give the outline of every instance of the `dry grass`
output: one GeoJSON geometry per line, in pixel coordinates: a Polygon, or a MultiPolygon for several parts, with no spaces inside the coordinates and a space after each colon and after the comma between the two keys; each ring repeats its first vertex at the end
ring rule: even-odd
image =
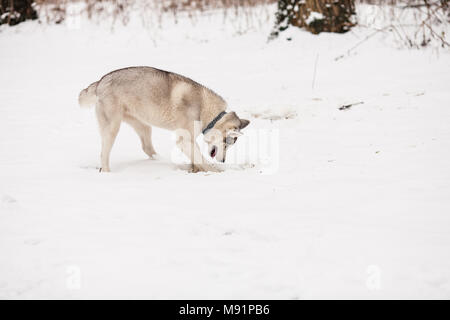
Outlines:
{"type": "Polygon", "coordinates": [[[357,0],[357,4],[370,4],[373,11],[371,17],[359,22],[360,26],[369,28],[374,30],[374,33],[383,32],[392,34],[398,43],[402,46],[412,48],[418,48],[437,45],[446,48],[450,48],[449,38],[447,33],[450,29],[450,0],[357,0]]]}
{"type": "Polygon", "coordinates": [[[114,24],[120,22],[125,25],[130,21],[132,12],[139,11],[142,22],[147,26],[156,26],[161,27],[165,16],[171,16],[176,22],[180,16],[187,16],[194,21],[200,17],[198,16],[204,15],[213,10],[218,10],[222,11],[225,23],[228,18],[232,19],[237,17],[241,17],[247,20],[249,25],[263,19],[267,20],[269,17],[268,9],[263,11],[263,16],[256,17],[255,14],[261,15],[261,11],[255,12],[254,8],[258,7],[264,9],[269,5],[276,2],[276,0],[155,0],[151,1],[139,0],[36,0],[40,15],[42,21],[59,23],[63,21],[70,12],[73,7],[81,8],[78,13],[85,14],[91,19],[103,20],[102,19],[112,18],[114,24]]]}

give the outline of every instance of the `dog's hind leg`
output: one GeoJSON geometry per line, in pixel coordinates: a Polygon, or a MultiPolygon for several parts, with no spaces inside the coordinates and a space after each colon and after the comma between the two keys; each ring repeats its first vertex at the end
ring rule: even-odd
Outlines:
{"type": "Polygon", "coordinates": [[[130,125],[135,130],[139,137],[141,141],[143,151],[151,158],[156,155],[156,153],[153,147],[152,142],[151,136],[152,132],[152,127],[131,116],[126,116],[124,117],[124,121],[130,125]]]}
{"type": "Polygon", "coordinates": [[[121,113],[105,112],[107,111],[101,103],[99,103],[96,108],[96,112],[99,125],[102,145],[101,156],[101,172],[110,172],[109,162],[110,154],[113,145],[120,128],[122,117],[121,113]]]}

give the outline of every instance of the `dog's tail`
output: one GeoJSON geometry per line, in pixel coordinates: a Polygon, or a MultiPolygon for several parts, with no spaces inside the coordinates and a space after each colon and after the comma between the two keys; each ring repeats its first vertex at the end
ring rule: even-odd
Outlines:
{"type": "Polygon", "coordinates": [[[98,81],[91,84],[85,89],[82,90],[79,95],[78,101],[81,108],[87,108],[92,106],[96,104],[97,99],[96,92],[97,86],[99,82],[98,81]]]}

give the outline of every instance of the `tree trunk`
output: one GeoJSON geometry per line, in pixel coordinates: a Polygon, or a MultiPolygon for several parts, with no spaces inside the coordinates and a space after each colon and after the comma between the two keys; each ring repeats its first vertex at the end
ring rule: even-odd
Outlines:
{"type": "Polygon", "coordinates": [[[3,24],[15,25],[26,20],[31,19],[37,19],[37,13],[34,7],[34,0],[0,0],[0,25],[3,24]]]}
{"type": "Polygon", "coordinates": [[[272,37],[276,37],[280,31],[287,29],[290,25],[306,29],[314,34],[318,34],[322,32],[328,32],[343,33],[349,31],[351,27],[355,25],[354,19],[355,11],[355,7],[354,0],[278,0],[278,10],[276,14],[276,23],[274,31],[272,33],[272,37]]]}

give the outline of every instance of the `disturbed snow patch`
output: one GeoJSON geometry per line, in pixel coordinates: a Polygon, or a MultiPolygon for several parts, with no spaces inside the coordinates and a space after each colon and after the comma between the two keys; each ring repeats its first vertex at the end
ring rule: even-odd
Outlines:
{"type": "Polygon", "coordinates": [[[273,107],[273,108],[255,112],[255,111],[251,112],[251,110],[249,113],[252,117],[261,119],[274,121],[275,120],[283,120],[292,119],[297,117],[297,113],[294,109],[294,107],[273,107]]]}

